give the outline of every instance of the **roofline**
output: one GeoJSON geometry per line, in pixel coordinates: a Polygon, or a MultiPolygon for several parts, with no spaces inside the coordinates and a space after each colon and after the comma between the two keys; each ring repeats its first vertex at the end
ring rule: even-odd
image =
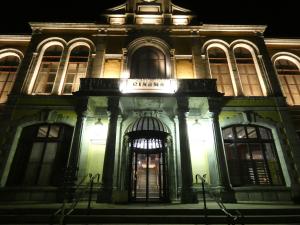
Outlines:
{"type": "Polygon", "coordinates": [[[227,24],[229,25],[219,24],[203,24],[202,26],[204,30],[213,31],[226,31],[230,32],[235,31],[242,31],[255,32],[264,33],[267,27],[266,25],[233,25],[227,24]]]}
{"type": "MultiPolygon", "coordinates": [[[[136,25],[128,24],[130,25],[113,26],[109,24],[84,23],[59,23],[55,22],[51,23],[47,22],[30,22],[30,27],[31,25],[32,30],[47,29],[72,29],[76,30],[80,29],[85,30],[97,30],[103,28],[130,28],[136,25]]],[[[232,25],[212,24],[204,24],[200,25],[192,26],[188,25],[184,26],[180,26],[180,28],[195,29],[201,31],[208,31],[235,32],[249,32],[264,33],[267,27],[266,25],[232,25]]],[[[179,28],[179,26],[173,25],[160,25],[173,29],[179,28]]]]}
{"type": "Polygon", "coordinates": [[[296,39],[298,38],[293,39],[291,38],[265,38],[265,43],[268,45],[300,45],[300,38],[296,39]]]}
{"type": "Polygon", "coordinates": [[[29,42],[31,39],[31,35],[0,35],[0,41],[12,41],[25,42],[29,42]]]}

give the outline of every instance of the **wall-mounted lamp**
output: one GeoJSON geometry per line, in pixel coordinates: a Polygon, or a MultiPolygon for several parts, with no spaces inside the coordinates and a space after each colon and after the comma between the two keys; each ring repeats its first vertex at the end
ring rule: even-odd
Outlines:
{"type": "Polygon", "coordinates": [[[95,125],[99,125],[103,126],[103,124],[100,117],[99,117],[97,121],[96,120],[95,125]]]}

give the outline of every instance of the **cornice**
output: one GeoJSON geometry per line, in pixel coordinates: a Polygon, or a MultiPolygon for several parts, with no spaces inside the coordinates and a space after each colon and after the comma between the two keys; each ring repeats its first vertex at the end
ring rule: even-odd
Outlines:
{"type": "Polygon", "coordinates": [[[30,42],[31,38],[31,35],[0,35],[0,41],[3,42],[30,42]]]}

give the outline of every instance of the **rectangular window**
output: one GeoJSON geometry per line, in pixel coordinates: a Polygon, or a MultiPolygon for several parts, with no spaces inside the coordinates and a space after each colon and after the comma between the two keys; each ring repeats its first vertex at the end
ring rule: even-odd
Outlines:
{"type": "Polygon", "coordinates": [[[79,90],[80,83],[80,79],[86,77],[87,67],[88,62],[69,62],[68,68],[66,74],[66,76],[63,89],[63,94],[71,94],[71,93],[79,90]]]}

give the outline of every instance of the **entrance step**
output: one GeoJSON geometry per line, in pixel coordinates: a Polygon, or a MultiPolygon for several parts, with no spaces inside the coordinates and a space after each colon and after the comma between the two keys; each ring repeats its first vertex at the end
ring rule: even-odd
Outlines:
{"type": "MultiPolygon", "coordinates": [[[[116,208],[93,208],[88,212],[85,208],[76,209],[69,215],[64,218],[64,223],[67,224],[229,224],[234,222],[236,224],[300,224],[300,208],[272,208],[266,209],[257,205],[257,208],[239,209],[239,212],[233,209],[228,210],[228,212],[236,217],[232,219],[219,209],[211,209],[205,210],[198,208],[185,208],[186,205],[178,204],[177,208],[164,208],[160,206],[159,208],[145,208],[145,205],[141,204],[141,208],[136,207],[132,209],[132,205],[119,207],[114,205],[111,205],[116,208]]],[[[57,209],[58,208],[34,208],[27,205],[28,208],[22,208],[18,207],[14,208],[7,208],[1,207],[0,214],[0,224],[54,224],[58,224],[61,217],[60,215],[53,216],[57,209]]]]}

